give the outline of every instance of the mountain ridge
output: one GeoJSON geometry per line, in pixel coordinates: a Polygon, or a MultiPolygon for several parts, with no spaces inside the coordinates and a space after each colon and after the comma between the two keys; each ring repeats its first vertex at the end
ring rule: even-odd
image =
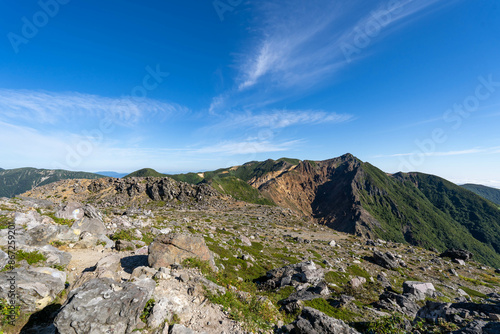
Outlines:
{"type": "Polygon", "coordinates": [[[12,197],[18,195],[36,187],[40,186],[64,179],[83,179],[87,178],[94,179],[103,177],[105,176],[93,173],[83,172],[76,172],[58,169],[40,169],[29,167],[22,168],[10,169],[0,171],[0,197],[12,197]]]}
{"type": "Polygon", "coordinates": [[[437,176],[420,173],[402,173],[388,174],[367,162],[362,161],[349,153],[339,157],[321,161],[284,159],[247,162],[242,165],[205,172],[170,175],[161,174],[152,169],[145,168],[128,175],[125,180],[134,179],[140,189],[142,180],[171,178],[177,182],[198,185],[205,184],[210,185],[221,194],[230,196],[236,200],[265,205],[276,205],[293,211],[317,223],[339,231],[374,239],[379,238],[441,251],[447,248],[463,248],[475,253],[479,261],[500,267],[500,211],[495,205],[472,192],[437,176]]]}
{"type": "Polygon", "coordinates": [[[460,186],[462,187],[473,192],[482,197],[498,205],[500,205],[500,189],[498,189],[482,185],[476,184],[464,184],[460,186]]]}

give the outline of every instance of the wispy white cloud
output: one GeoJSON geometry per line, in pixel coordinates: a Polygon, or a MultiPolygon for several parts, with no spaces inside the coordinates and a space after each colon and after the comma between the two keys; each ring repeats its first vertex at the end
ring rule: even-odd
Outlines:
{"type": "MultiPolygon", "coordinates": [[[[406,22],[441,1],[437,0],[402,0],[393,5],[388,1],[380,2],[367,6],[366,2],[356,1],[345,3],[324,0],[308,1],[293,0],[289,1],[271,1],[259,6],[259,12],[264,18],[261,31],[262,37],[241,65],[239,89],[243,90],[253,86],[265,78],[265,82],[287,87],[292,86],[309,84],[348,65],[342,48],[343,44],[352,43],[355,35],[368,29],[370,24],[379,24],[379,31],[371,37],[364,36],[369,39],[368,44],[372,44],[395,31],[406,22]],[[385,13],[377,22],[374,18],[374,13],[385,13]],[[366,13],[360,17],[358,13],[366,13]]],[[[357,54],[357,58],[364,56],[357,54]]]]}
{"type": "Polygon", "coordinates": [[[346,122],[354,119],[354,116],[349,114],[340,114],[332,112],[327,112],[320,110],[274,110],[257,114],[248,112],[248,113],[231,114],[227,115],[224,121],[214,126],[216,128],[228,128],[232,129],[245,128],[257,128],[280,129],[297,125],[314,125],[328,123],[332,124],[346,122]]]}
{"type": "Polygon", "coordinates": [[[296,145],[302,142],[301,140],[296,140],[277,143],[273,143],[269,141],[247,140],[248,141],[234,142],[224,142],[190,151],[190,153],[212,154],[215,153],[223,155],[253,154],[277,152],[285,151],[289,150],[296,145]]]}
{"type": "Polygon", "coordinates": [[[24,121],[34,121],[40,124],[54,124],[60,121],[68,121],[76,117],[87,117],[112,118],[115,123],[120,123],[124,125],[132,124],[150,117],[159,117],[163,118],[177,114],[187,113],[189,109],[174,103],[169,103],[148,98],[136,99],[129,97],[113,98],[72,92],[64,93],[58,93],[43,91],[0,89],[0,117],[12,119],[20,119],[24,121]]]}

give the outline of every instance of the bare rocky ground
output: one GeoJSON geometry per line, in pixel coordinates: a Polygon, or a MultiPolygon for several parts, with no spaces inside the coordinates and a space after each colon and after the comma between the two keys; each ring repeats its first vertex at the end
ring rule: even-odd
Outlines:
{"type": "Polygon", "coordinates": [[[122,196],[116,202],[106,186],[93,199],[85,194],[86,181],[64,182],[27,194],[30,198],[0,199],[0,247],[8,252],[9,226],[15,228],[17,252],[15,264],[11,267],[6,257],[0,252],[0,296],[2,311],[1,331],[7,333],[145,333],[377,333],[500,333],[500,274],[494,269],[470,260],[451,259],[421,248],[377,240],[368,240],[335,231],[299,216],[286,209],[242,203],[218,197],[203,189],[203,196],[212,198],[206,202],[197,189],[180,190],[177,194],[188,194],[188,199],[165,198],[153,201],[141,192],[128,203],[122,196]],[[7,305],[9,289],[7,278],[16,272],[17,319],[13,327],[4,320],[10,311],[7,305]]]}

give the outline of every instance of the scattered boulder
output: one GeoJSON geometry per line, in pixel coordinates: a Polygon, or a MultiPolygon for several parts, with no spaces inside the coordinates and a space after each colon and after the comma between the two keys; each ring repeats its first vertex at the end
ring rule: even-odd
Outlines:
{"type": "Polygon", "coordinates": [[[432,283],[428,283],[412,281],[407,281],[403,283],[403,293],[405,294],[409,294],[415,296],[416,300],[425,300],[426,297],[434,297],[436,292],[436,291],[432,283]]]}
{"type": "Polygon", "coordinates": [[[377,250],[373,252],[373,259],[375,263],[387,269],[391,269],[391,270],[399,268],[400,266],[397,258],[390,252],[383,253],[377,250]]]}
{"type": "Polygon", "coordinates": [[[415,316],[419,310],[419,307],[414,296],[407,294],[399,294],[395,292],[390,289],[386,289],[379,297],[379,301],[378,301],[373,305],[377,308],[402,313],[411,317],[415,317],[415,316]]]}
{"type": "Polygon", "coordinates": [[[308,307],[304,307],[298,318],[291,324],[284,328],[286,332],[293,334],[359,334],[359,332],[349,326],[341,320],[330,317],[323,313],[315,309],[308,307]]]}
{"type": "Polygon", "coordinates": [[[249,238],[245,236],[240,236],[240,239],[242,243],[246,246],[252,246],[252,244],[249,238]]]}
{"type": "Polygon", "coordinates": [[[266,280],[262,283],[265,289],[274,289],[289,285],[293,286],[297,286],[300,284],[307,283],[312,285],[316,285],[322,281],[323,281],[325,273],[321,267],[317,267],[313,261],[308,261],[290,265],[284,267],[270,270],[266,274],[266,280]]]}
{"type": "Polygon", "coordinates": [[[333,247],[337,246],[337,244],[335,240],[331,240],[329,243],[329,246],[333,247]]]}
{"type": "Polygon", "coordinates": [[[314,286],[312,286],[305,288],[301,289],[291,294],[285,299],[279,302],[282,306],[285,311],[290,312],[290,309],[296,309],[293,305],[297,305],[298,302],[306,301],[324,297],[330,294],[327,284],[323,281],[314,286]]]}
{"type": "Polygon", "coordinates": [[[138,266],[140,267],[136,267],[131,274],[131,278],[140,278],[138,279],[145,278],[152,278],[157,272],[157,270],[149,267],[143,266],[138,266]]]}
{"type": "Polygon", "coordinates": [[[362,287],[366,282],[366,278],[362,277],[354,277],[349,281],[349,285],[354,289],[358,289],[362,287]]]}
{"type": "Polygon", "coordinates": [[[441,257],[447,257],[452,259],[453,260],[460,260],[467,261],[471,259],[472,259],[473,255],[472,253],[466,250],[460,249],[449,249],[439,255],[441,257]]]}
{"type": "Polygon", "coordinates": [[[118,240],[115,242],[115,246],[116,250],[120,251],[124,251],[129,250],[129,251],[134,250],[136,249],[135,245],[133,242],[125,240],[118,240]]]}
{"type": "Polygon", "coordinates": [[[0,299],[7,299],[10,287],[9,280],[14,276],[17,287],[17,300],[21,308],[21,312],[31,313],[42,309],[54,301],[59,293],[65,288],[66,275],[64,272],[51,268],[40,267],[28,269],[22,268],[17,268],[9,272],[0,272],[0,281],[7,284],[0,284],[0,299]]]}
{"type": "Polygon", "coordinates": [[[377,280],[382,286],[382,287],[386,288],[391,287],[391,284],[389,280],[385,274],[381,273],[377,275],[377,280]]]}
{"type": "Polygon", "coordinates": [[[54,322],[57,329],[60,333],[82,334],[86,333],[105,334],[105,333],[126,334],[132,333],[137,327],[142,313],[147,301],[150,299],[155,288],[155,282],[150,279],[134,282],[119,283],[108,278],[99,278],[91,280],[83,285],[79,288],[70,292],[67,300],[61,309],[54,322]]]}
{"type": "Polygon", "coordinates": [[[188,258],[197,258],[203,261],[208,261],[211,267],[215,269],[215,266],[212,254],[207,247],[203,238],[184,234],[169,234],[167,235],[160,235],[149,245],[148,256],[148,260],[149,266],[157,269],[161,267],[167,267],[173,264],[180,264],[184,260],[188,258]]]}

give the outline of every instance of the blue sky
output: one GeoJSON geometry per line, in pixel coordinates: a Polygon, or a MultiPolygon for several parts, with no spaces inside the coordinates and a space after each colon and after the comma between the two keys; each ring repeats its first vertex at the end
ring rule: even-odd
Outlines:
{"type": "Polygon", "coordinates": [[[497,1],[434,0],[346,1],[245,1],[241,0],[191,1],[95,1],[43,0],[10,2],[1,12],[0,75],[0,167],[13,168],[27,166],[91,171],[110,170],[125,172],[151,167],[163,172],[200,171],[241,164],[248,161],[285,157],[319,160],[331,158],[349,152],[387,172],[418,171],[439,175],[457,183],[474,182],[500,187],[500,62],[500,8],[497,1]]]}

